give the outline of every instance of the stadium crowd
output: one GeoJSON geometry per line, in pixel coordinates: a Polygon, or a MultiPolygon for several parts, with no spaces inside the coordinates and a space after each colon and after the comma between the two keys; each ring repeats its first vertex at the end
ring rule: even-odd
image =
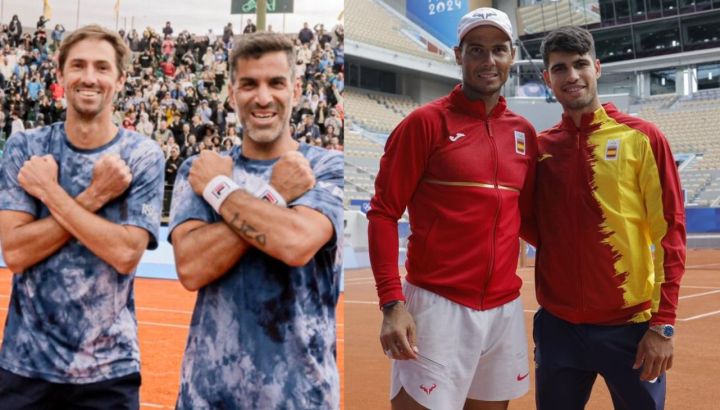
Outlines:
{"type": "MultiPolygon", "coordinates": [[[[229,77],[228,58],[234,42],[242,40],[242,34],[234,34],[231,22],[225,26],[222,35],[216,35],[210,30],[204,34],[194,34],[184,30],[177,34],[169,20],[159,32],[150,27],[140,32],[135,29],[118,31],[132,51],[132,59],[124,89],[115,101],[114,120],[121,127],[136,130],[158,142],[166,155],[166,184],[171,187],[178,169],[184,159],[203,150],[225,151],[242,143],[242,128],[227,98],[227,84],[229,77]]],[[[0,153],[6,139],[15,132],[64,120],[65,110],[64,89],[55,76],[55,56],[65,31],[63,25],[56,25],[51,31],[45,24],[49,21],[40,16],[33,33],[27,32],[15,14],[9,24],[0,25],[0,132],[0,153]]],[[[296,75],[302,82],[302,97],[292,116],[291,129],[295,138],[306,143],[336,150],[343,150],[344,32],[341,24],[329,32],[319,23],[312,30],[306,22],[298,34],[290,34],[297,47],[296,75]]],[[[257,30],[249,20],[243,34],[257,30]]]]}

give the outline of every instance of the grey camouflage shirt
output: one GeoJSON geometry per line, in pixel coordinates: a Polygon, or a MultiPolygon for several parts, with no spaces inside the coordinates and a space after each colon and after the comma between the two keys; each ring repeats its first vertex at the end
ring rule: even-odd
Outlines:
{"type": "MultiPolygon", "coordinates": [[[[332,240],[322,247],[306,266],[292,268],[253,247],[225,275],[200,290],[198,294],[182,366],[181,384],[177,405],[178,409],[335,409],[339,407],[339,380],[336,359],[335,307],[338,299],[343,230],[343,157],[341,153],[301,144],[299,150],[309,161],[316,177],[317,186],[288,205],[309,207],[325,215],[332,222],[334,233],[332,240]]],[[[170,231],[179,224],[192,219],[213,223],[220,218],[202,198],[194,194],[187,180],[193,157],[182,165],[175,183],[171,212],[170,231]]],[[[259,175],[269,180],[272,166],[277,160],[251,160],[243,156],[238,146],[229,152],[234,161],[233,178],[238,179],[245,173],[259,175]]]]}
{"type": "MultiPolygon", "coordinates": [[[[134,275],[122,275],[94,254],[74,237],[53,255],[20,273],[13,275],[12,292],[0,355],[0,367],[18,375],[60,383],[91,383],[120,377],[139,371],[140,365],[133,291],[134,275]]],[[[0,169],[0,209],[26,212],[40,219],[49,215],[49,211],[40,201],[26,193],[19,185],[17,175],[24,162],[34,155],[52,154],[59,167],[58,181],[70,196],[75,197],[89,186],[95,161],[103,154],[117,153],[131,169],[133,179],[127,191],[101,209],[97,215],[115,223],[140,227],[150,232],[149,248],[156,248],[162,202],[164,174],[164,157],[158,145],[150,139],[132,131],[121,129],[112,141],[96,149],[86,150],[73,147],[67,138],[63,122],[16,134],[8,140],[0,169]]]]}

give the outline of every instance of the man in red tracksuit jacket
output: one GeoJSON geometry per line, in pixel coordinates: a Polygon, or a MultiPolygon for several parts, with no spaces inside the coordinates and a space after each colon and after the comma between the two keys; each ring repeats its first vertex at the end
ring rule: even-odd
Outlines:
{"type": "Polygon", "coordinates": [[[535,131],[527,120],[509,111],[500,91],[507,78],[514,57],[511,22],[503,12],[483,7],[462,17],[458,30],[459,45],[455,49],[456,62],[462,66],[463,80],[449,95],[417,109],[399,124],[389,137],[375,184],[376,190],[368,213],[370,257],[384,319],[381,331],[381,345],[393,362],[391,397],[393,409],[417,408],[466,409],[505,408],[509,400],[523,395],[528,389],[528,363],[522,304],[518,296],[522,282],[516,274],[521,216],[531,214],[535,162],[537,154],[535,131]],[[408,245],[406,282],[403,290],[398,269],[398,220],[408,207],[411,231],[408,245]]]}
{"type": "Polygon", "coordinates": [[[536,401],[538,410],[583,409],[599,373],[609,387],[615,409],[654,410],[664,409],[666,382],[665,371],[672,367],[674,322],[685,257],[685,218],[677,168],[668,143],[658,128],[644,120],[620,112],[611,104],[600,105],[597,89],[601,63],[596,59],[592,35],[587,30],[576,27],[563,27],[550,32],[543,41],[541,48],[546,69],[544,76],[564,110],[561,122],[538,136],[539,153],[535,196],[538,233],[538,249],[536,265],[536,294],[541,308],[535,316],[533,333],[536,346],[536,401]]]}

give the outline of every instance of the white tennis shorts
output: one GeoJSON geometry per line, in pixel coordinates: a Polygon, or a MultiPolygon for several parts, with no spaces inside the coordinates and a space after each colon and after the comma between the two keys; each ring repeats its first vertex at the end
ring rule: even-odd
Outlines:
{"type": "Polygon", "coordinates": [[[393,360],[391,380],[391,398],[395,397],[402,387],[417,402],[430,409],[462,409],[466,399],[489,401],[504,401],[523,396],[529,389],[529,364],[522,302],[520,298],[490,310],[478,311],[459,304],[406,282],[404,288],[408,310],[415,320],[419,355],[418,360],[393,360]]]}

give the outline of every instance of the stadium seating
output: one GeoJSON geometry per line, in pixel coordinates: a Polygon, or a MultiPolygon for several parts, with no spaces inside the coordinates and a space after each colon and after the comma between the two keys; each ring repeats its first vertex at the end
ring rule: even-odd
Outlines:
{"type": "Polygon", "coordinates": [[[349,107],[347,117],[364,128],[371,131],[380,133],[389,134],[399,122],[420,105],[408,97],[347,88],[345,91],[345,99],[347,107],[349,107]]]}
{"type": "Polygon", "coordinates": [[[584,3],[593,3],[589,2],[561,0],[527,6],[517,8],[519,31],[524,34],[530,34],[543,32],[567,25],[580,25],[596,23],[600,21],[600,14],[590,5],[584,3]]]}
{"type": "Polygon", "coordinates": [[[698,91],[690,96],[678,97],[674,95],[657,96],[643,101],[637,115],[654,123],[663,131],[675,153],[693,153],[698,156],[681,173],[682,186],[687,190],[688,203],[701,206],[719,205],[714,203],[720,196],[720,146],[717,141],[720,137],[720,90],[698,91]]]}
{"type": "Polygon", "coordinates": [[[391,13],[389,9],[372,0],[353,0],[345,3],[345,26],[348,37],[356,41],[414,56],[446,63],[452,62],[452,57],[429,52],[427,46],[413,39],[421,36],[416,26],[400,17],[391,13]]]}

